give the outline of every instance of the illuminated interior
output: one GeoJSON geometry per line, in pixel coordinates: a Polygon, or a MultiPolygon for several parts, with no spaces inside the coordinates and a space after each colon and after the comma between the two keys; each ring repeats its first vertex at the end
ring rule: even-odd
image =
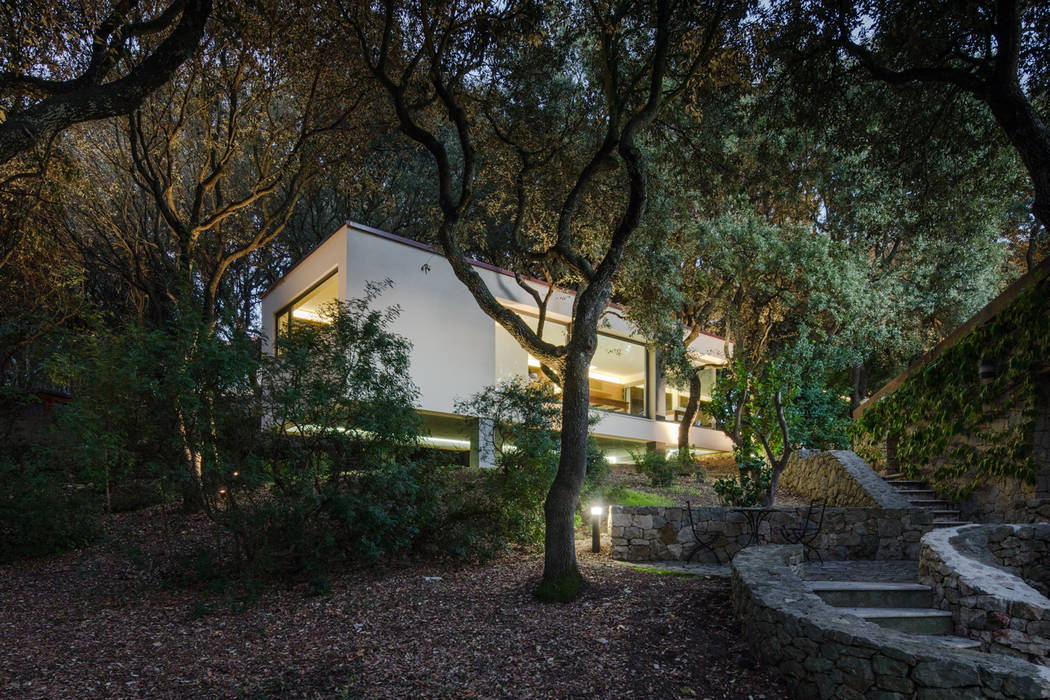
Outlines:
{"type": "MultiPolygon", "coordinates": [[[[632,415],[647,416],[646,395],[647,379],[647,351],[644,345],[609,335],[599,333],[596,351],[592,359],[589,372],[590,404],[593,408],[632,415]]],[[[566,330],[565,325],[548,322],[544,329],[543,337],[547,341],[560,344],[565,342],[566,330]]],[[[529,376],[548,382],[546,375],[540,370],[540,361],[529,355],[527,360],[529,376]]]]}
{"type": "MultiPolygon", "coordinates": [[[[705,409],[704,404],[711,401],[715,382],[717,376],[715,368],[708,367],[700,371],[701,387],[700,399],[701,404],[694,420],[694,425],[714,427],[714,419],[705,409]]],[[[677,387],[668,384],[665,395],[665,413],[668,419],[679,423],[684,416],[689,397],[689,386],[677,387]]]]}
{"type": "Polygon", "coordinates": [[[338,299],[338,274],[334,272],[294,301],[275,314],[276,339],[288,333],[289,327],[327,323],[323,312],[326,305],[338,299]]]}

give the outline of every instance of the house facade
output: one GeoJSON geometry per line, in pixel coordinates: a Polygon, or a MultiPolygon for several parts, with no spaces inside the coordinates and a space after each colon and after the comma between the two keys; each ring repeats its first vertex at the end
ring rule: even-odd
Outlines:
{"type": "MultiPolygon", "coordinates": [[[[273,352],[274,341],[294,323],[319,322],[322,307],[333,300],[362,297],[369,282],[393,281],[376,303],[380,306],[398,306],[401,312],[391,329],[411,341],[411,373],[420,394],[418,409],[429,433],[426,444],[441,449],[470,451],[471,463],[486,467],[492,459],[484,450],[486,422],[456,413],[455,402],[503,379],[539,374],[539,364],[499,324],[483,313],[441,253],[426,245],[350,221],[325,239],[263,296],[261,314],[267,352],[273,352]]],[[[630,462],[629,450],[661,449],[677,445],[678,421],[689,393],[668,385],[659,373],[659,354],[633,335],[627,322],[612,309],[603,320],[590,374],[591,406],[601,418],[591,431],[613,462],[630,462]]],[[[484,263],[472,263],[499,302],[535,325],[539,313],[533,298],[517,284],[512,273],[484,263]]],[[[549,301],[544,339],[562,343],[572,308],[573,293],[557,288],[549,301]]],[[[695,450],[718,452],[732,449],[728,437],[712,427],[710,418],[702,414],[690,432],[690,441],[695,450]]],[[[726,343],[720,338],[702,334],[690,347],[703,364],[719,365],[725,362],[726,343]]],[[[702,398],[709,398],[716,370],[707,368],[702,374],[702,398]]],[[[529,281],[544,296],[548,290],[546,283],[529,281]]]]}

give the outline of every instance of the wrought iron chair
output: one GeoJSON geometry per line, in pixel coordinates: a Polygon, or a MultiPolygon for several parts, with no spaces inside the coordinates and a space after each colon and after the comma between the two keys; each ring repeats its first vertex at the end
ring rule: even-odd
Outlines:
{"type": "Polygon", "coordinates": [[[790,527],[785,526],[781,528],[781,533],[785,541],[790,544],[801,544],[803,548],[803,559],[809,562],[811,553],[823,564],[823,559],[818,550],[814,545],[820,534],[827,502],[821,499],[816,499],[811,501],[805,513],[796,526],[790,527]]]}
{"type": "MultiPolygon", "coordinates": [[[[691,562],[700,550],[704,549],[711,553],[718,565],[722,563],[717,551],[714,549],[713,545],[719,538],[723,536],[723,532],[718,530],[711,532],[706,532],[698,529],[693,517],[691,503],[687,501],[687,512],[690,525],[694,538],[695,543],[692,549],[686,557],[686,562],[691,562]]],[[[724,520],[725,508],[721,508],[722,519],[724,520]]]]}

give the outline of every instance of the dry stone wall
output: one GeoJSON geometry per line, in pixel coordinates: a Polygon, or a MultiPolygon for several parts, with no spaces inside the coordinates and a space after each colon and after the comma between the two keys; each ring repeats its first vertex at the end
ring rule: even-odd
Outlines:
{"type": "Polygon", "coordinates": [[[1000,565],[1016,573],[1026,582],[1045,596],[1050,596],[1050,524],[1046,523],[1024,525],[1004,525],[991,528],[987,535],[988,549],[1000,565]]]}
{"type": "Polygon", "coordinates": [[[1048,567],[1045,557],[1050,537],[1050,525],[969,525],[935,531],[924,537],[920,557],[919,580],[932,588],[935,607],[952,612],[956,634],[980,641],[982,650],[1016,656],[1044,665],[1050,665],[1050,599],[1023,580],[1033,576],[1039,577],[1045,586],[1048,567]]]}
{"type": "Polygon", "coordinates": [[[844,450],[822,451],[801,450],[791,456],[780,478],[780,485],[789,492],[810,499],[824,499],[828,505],[847,507],[906,509],[911,507],[908,501],[887,484],[866,462],[853,452],[844,450]]]}
{"type": "MultiPolygon", "coordinates": [[[[611,506],[609,520],[613,558],[628,561],[684,560],[697,550],[692,561],[702,563],[727,562],[749,542],[750,530],[743,509],[720,507],[692,508],[692,517],[695,528],[711,548],[697,547],[687,508],[681,507],[639,507],[611,506]]],[[[932,515],[919,509],[829,508],[825,512],[822,528],[813,545],[824,559],[918,559],[921,536],[932,529],[932,515]]],[[[806,507],[794,508],[777,508],[759,528],[760,542],[770,544],[789,544],[784,531],[794,527],[809,513],[806,507]]]]}
{"type": "Polygon", "coordinates": [[[1050,697],[1050,669],[1012,657],[959,650],[937,642],[936,638],[904,634],[879,626],[830,607],[808,589],[797,575],[797,566],[803,558],[799,547],[770,546],[750,548],[739,554],[733,561],[732,594],[734,606],[749,644],[762,663],[771,665],[786,678],[796,698],[889,699],[919,698],[963,700],[980,698],[1033,699],[1050,697]]]}

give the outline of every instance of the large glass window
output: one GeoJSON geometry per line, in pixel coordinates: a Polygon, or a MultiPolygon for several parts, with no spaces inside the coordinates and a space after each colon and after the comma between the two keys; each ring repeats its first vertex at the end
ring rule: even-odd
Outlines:
{"type": "MultiPolygon", "coordinates": [[[[646,347],[642,344],[609,335],[599,333],[597,347],[589,369],[590,404],[593,408],[639,416],[648,416],[646,403],[648,374],[647,370],[648,360],[646,347]]],[[[565,343],[566,329],[564,325],[548,321],[545,325],[543,336],[548,342],[565,343]]],[[[546,379],[536,358],[528,356],[528,368],[530,376],[544,380],[546,379]]]]}
{"type": "Polygon", "coordinates": [[[338,274],[334,272],[275,314],[276,341],[287,334],[290,328],[299,325],[319,324],[328,322],[323,314],[324,307],[338,298],[338,274]]]}
{"type": "MultiPolygon", "coordinates": [[[[714,420],[708,409],[708,405],[712,398],[713,390],[717,375],[716,368],[709,367],[700,371],[701,387],[699,409],[693,424],[710,427],[714,426],[714,420]]],[[[665,394],[665,413],[668,419],[677,422],[681,421],[687,407],[689,396],[689,390],[688,386],[677,387],[668,383],[665,394]]]]}

